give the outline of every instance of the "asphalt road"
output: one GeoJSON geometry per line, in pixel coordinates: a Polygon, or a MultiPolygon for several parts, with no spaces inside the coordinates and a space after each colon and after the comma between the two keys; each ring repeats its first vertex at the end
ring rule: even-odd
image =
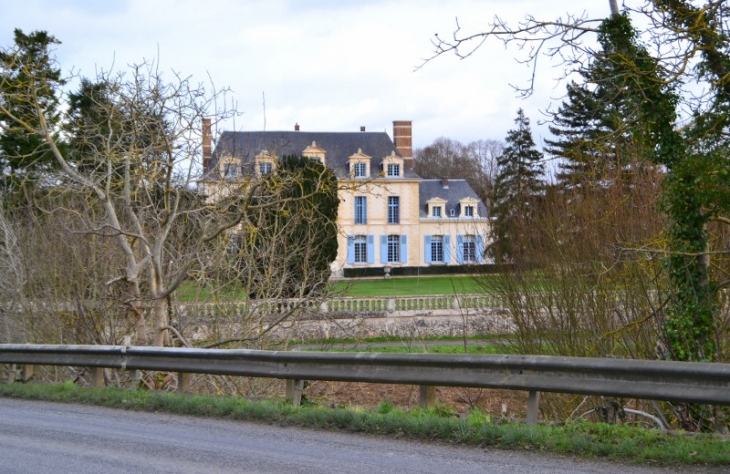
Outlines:
{"type": "MultiPolygon", "coordinates": [[[[0,473],[268,473],[497,473],[524,474],[611,473],[647,474],[672,472],[666,469],[578,460],[528,453],[411,442],[348,434],[275,427],[241,422],[197,418],[155,413],[141,413],[87,406],[16,400],[0,398],[0,473]]],[[[706,469],[682,469],[675,472],[710,472],[706,469]]]]}

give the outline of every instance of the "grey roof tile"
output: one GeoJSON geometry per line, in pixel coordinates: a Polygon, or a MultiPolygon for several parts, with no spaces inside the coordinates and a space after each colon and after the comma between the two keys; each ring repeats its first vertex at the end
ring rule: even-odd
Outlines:
{"type": "Polygon", "coordinates": [[[419,213],[420,217],[428,217],[427,212],[427,201],[435,197],[439,197],[447,201],[445,210],[447,218],[450,214],[451,209],[455,210],[456,215],[460,214],[459,205],[459,200],[470,197],[478,200],[478,207],[477,212],[480,217],[487,217],[487,208],[465,179],[448,179],[448,188],[444,188],[442,179],[423,179],[419,185],[419,213]]]}
{"type": "MultiPolygon", "coordinates": [[[[274,153],[277,157],[293,154],[299,155],[314,142],[326,152],[325,159],[327,166],[333,169],[338,177],[346,176],[349,172],[348,158],[360,150],[372,158],[370,169],[372,177],[377,177],[381,170],[382,159],[394,152],[397,156],[401,156],[387,133],[383,132],[308,132],[300,131],[234,132],[222,132],[215,148],[209,170],[210,176],[214,178],[218,157],[229,155],[240,157],[242,169],[251,169],[255,156],[264,150],[274,153]]],[[[407,166],[403,177],[410,178],[420,178],[407,166]]]]}

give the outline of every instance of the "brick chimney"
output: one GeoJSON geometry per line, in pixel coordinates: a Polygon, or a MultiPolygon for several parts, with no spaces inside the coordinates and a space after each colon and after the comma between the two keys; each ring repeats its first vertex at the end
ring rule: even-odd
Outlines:
{"type": "Polygon", "coordinates": [[[212,153],[211,118],[202,118],[202,157],[203,173],[207,173],[210,164],[212,153]]]}
{"type": "Polygon", "coordinates": [[[294,130],[296,131],[300,131],[300,127],[298,123],[295,123],[294,130]]]}
{"type": "Polygon", "coordinates": [[[404,159],[408,167],[412,168],[413,164],[412,159],[412,121],[393,121],[393,134],[395,146],[404,159]]]}
{"type": "Polygon", "coordinates": [[[449,178],[447,177],[443,177],[442,180],[442,185],[443,189],[448,189],[449,187],[449,178]]]}
{"type": "Polygon", "coordinates": [[[365,126],[361,126],[360,129],[361,132],[365,132],[366,131],[366,127],[365,126]]]}

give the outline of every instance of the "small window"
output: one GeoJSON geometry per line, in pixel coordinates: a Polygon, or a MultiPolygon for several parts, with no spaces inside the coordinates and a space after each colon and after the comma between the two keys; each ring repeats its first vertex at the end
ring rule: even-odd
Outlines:
{"type": "Polygon", "coordinates": [[[475,236],[471,235],[465,235],[463,238],[463,259],[464,263],[476,262],[476,241],[475,236]]]}
{"type": "Polygon", "coordinates": [[[456,214],[456,212],[454,208],[452,208],[449,213],[450,217],[454,217],[456,214]]]}
{"type": "Polygon", "coordinates": [[[431,236],[431,262],[444,262],[444,255],[443,236],[436,236],[431,236]]]}
{"type": "Polygon", "coordinates": [[[388,199],[388,224],[398,224],[400,221],[399,216],[400,214],[399,209],[399,205],[400,201],[398,196],[389,196],[388,199]]]}
{"type": "Polygon", "coordinates": [[[366,163],[354,163],[353,166],[353,175],[357,178],[362,178],[366,177],[366,163]]]}
{"type": "Polygon", "coordinates": [[[355,236],[354,243],[354,263],[367,263],[367,237],[363,235],[359,235],[355,236]]]}
{"type": "Polygon", "coordinates": [[[400,175],[400,166],[401,165],[392,163],[387,165],[387,176],[390,177],[399,177],[400,175]]]}
{"type": "Polygon", "coordinates": [[[355,196],[355,216],[354,218],[355,224],[367,224],[367,200],[365,196],[355,196]]]}
{"type": "Polygon", "coordinates": [[[227,163],[225,164],[224,165],[224,177],[227,179],[233,179],[237,177],[238,175],[238,165],[234,163],[227,163]]]}
{"type": "Polygon", "coordinates": [[[474,217],[474,206],[466,206],[464,210],[465,217],[474,217]]]}
{"type": "Polygon", "coordinates": [[[400,240],[401,240],[399,235],[388,235],[387,240],[387,262],[391,263],[395,263],[400,262],[400,240]]]}
{"type": "Polygon", "coordinates": [[[259,174],[262,176],[266,175],[270,173],[271,173],[273,168],[272,163],[268,162],[260,162],[259,165],[259,174]]]}
{"type": "Polygon", "coordinates": [[[432,209],[432,216],[440,218],[442,215],[442,208],[439,206],[434,206],[432,209]]]}

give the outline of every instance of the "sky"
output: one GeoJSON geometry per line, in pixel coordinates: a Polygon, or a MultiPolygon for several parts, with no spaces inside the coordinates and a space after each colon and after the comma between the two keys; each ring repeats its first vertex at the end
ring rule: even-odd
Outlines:
{"type": "Polygon", "coordinates": [[[526,85],[532,69],[515,61],[523,53],[496,42],[486,42],[472,57],[462,60],[450,54],[423,64],[433,53],[433,36],[451,37],[458,22],[463,32],[480,32],[495,15],[514,22],[529,14],[549,20],[567,12],[598,18],[609,15],[608,1],[578,2],[567,0],[446,0],[87,0],[0,0],[0,48],[11,46],[15,27],[27,32],[44,29],[61,41],[55,52],[63,71],[93,78],[99,70],[125,71],[132,64],[152,59],[165,74],[179,73],[210,89],[231,88],[228,100],[243,114],[225,125],[226,130],[292,130],[297,122],[303,131],[358,131],[362,125],[369,131],[385,131],[392,136],[392,120],[413,120],[413,148],[425,147],[441,136],[465,142],[482,139],[504,140],[520,106],[532,121],[535,141],[539,144],[549,136],[546,125],[539,125],[544,110],[559,105],[566,87],[558,81],[562,70],[543,62],[538,70],[535,95],[527,99],[520,98],[509,84],[526,85]]]}

